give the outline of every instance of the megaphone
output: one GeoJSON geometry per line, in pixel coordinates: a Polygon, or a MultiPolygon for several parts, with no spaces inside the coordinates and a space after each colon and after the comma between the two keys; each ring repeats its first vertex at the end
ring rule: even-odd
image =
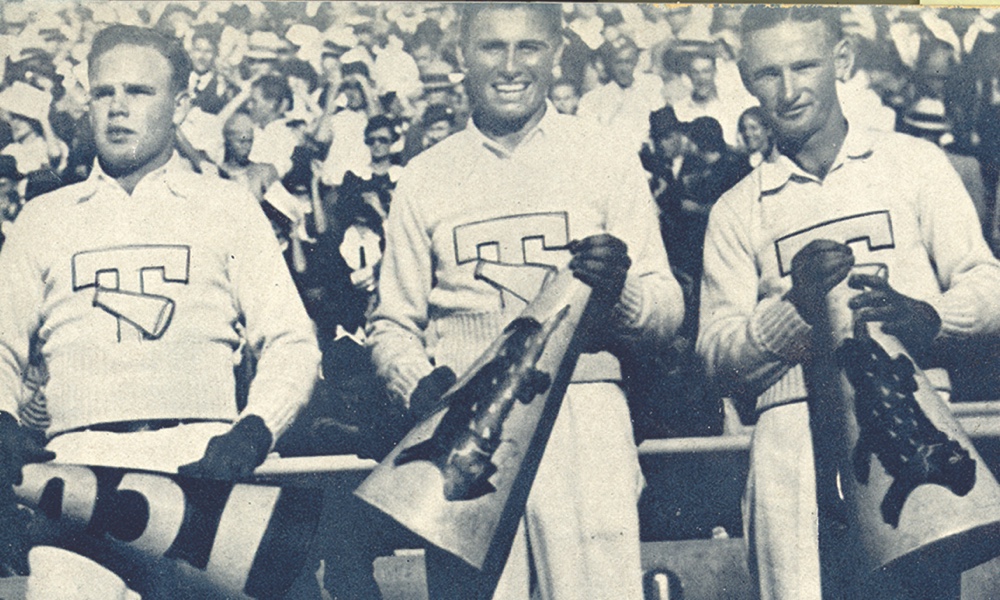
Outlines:
{"type": "Polygon", "coordinates": [[[307,489],[186,478],[168,474],[103,467],[49,463],[24,465],[22,484],[13,489],[18,500],[60,527],[63,534],[45,542],[89,557],[121,577],[133,590],[150,597],[274,598],[283,596],[303,567],[319,518],[323,496],[307,489]],[[183,591],[163,592],[164,586],[183,591]]]}
{"type": "Polygon", "coordinates": [[[489,596],[507,559],[530,488],[579,354],[577,335],[590,295],[590,287],[575,278],[569,270],[555,272],[536,297],[444,395],[439,409],[409,432],[354,493],[434,545],[479,570],[482,583],[477,589],[489,596]]]}
{"type": "MultiPolygon", "coordinates": [[[[810,398],[810,422],[815,448],[817,499],[821,515],[820,554],[824,592],[830,584],[849,597],[870,597],[864,589],[903,589],[917,572],[955,575],[1000,554],[1000,486],[943,400],[899,340],[883,332],[877,323],[856,322],[847,302],[856,292],[842,282],[828,296],[827,315],[815,326],[814,359],[803,367],[810,398]]],[[[886,277],[884,265],[865,265],[870,274],[886,277]]]]}
{"type": "Polygon", "coordinates": [[[156,339],[163,335],[169,325],[173,315],[175,304],[172,299],[162,296],[131,292],[97,287],[93,301],[93,305],[102,308],[107,312],[130,323],[137,328],[149,339],[156,339]]]}

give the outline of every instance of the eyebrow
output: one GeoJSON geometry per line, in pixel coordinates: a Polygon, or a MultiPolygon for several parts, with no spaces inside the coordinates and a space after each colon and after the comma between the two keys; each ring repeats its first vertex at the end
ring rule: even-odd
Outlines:
{"type": "MultiPolygon", "coordinates": [[[[124,84],[124,90],[126,94],[135,94],[150,95],[156,93],[156,87],[144,84],[124,84]]],[[[91,92],[94,97],[104,97],[112,95],[116,86],[108,84],[100,85],[94,87],[91,92]]]]}

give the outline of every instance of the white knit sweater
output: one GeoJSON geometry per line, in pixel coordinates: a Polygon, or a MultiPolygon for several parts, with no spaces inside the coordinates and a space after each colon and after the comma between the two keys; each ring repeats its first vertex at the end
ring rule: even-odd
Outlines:
{"type": "Polygon", "coordinates": [[[233,367],[239,339],[237,325],[244,322],[248,343],[261,354],[245,414],[260,415],[276,438],[310,396],[319,356],[312,327],[281,257],[270,226],[254,200],[235,184],[185,171],[176,155],[166,166],[144,177],[130,195],[96,166],[89,180],[37,198],[26,206],[0,256],[0,409],[15,412],[30,343],[38,343],[51,376],[45,391],[51,420],[49,434],[106,422],[155,419],[237,419],[233,367]]]}
{"type": "MultiPolygon", "coordinates": [[[[569,258],[566,243],[605,231],[625,241],[632,261],[624,292],[607,326],[606,336],[639,336],[662,341],[674,333],[684,315],[680,287],[671,275],[654,207],[637,157],[605,147],[597,127],[558,113],[550,106],[542,120],[511,153],[490,140],[472,125],[415,158],[402,173],[387,223],[387,243],[382,265],[378,306],[369,325],[370,341],[377,370],[395,394],[407,399],[418,381],[436,365],[448,365],[460,375],[538,291],[526,282],[543,270],[539,265],[564,266],[569,258]],[[481,275],[508,282],[500,287],[476,275],[478,267],[481,275]]],[[[573,380],[618,380],[618,362],[607,352],[583,357],[573,380]]]]}
{"type": "MultiPolygon", "coordinates": [[[[763,163],[719,200],[711,213],[705,245],[698,349],[723,392],[757,398],[757,410],[807,397],[800,363],[810,354],[811,330],[784,296],[791,286],[789,267],[793,254],[812,239],[826,238],[852,245],[857,264],[876,263],[887,266],[889,283],[902,294],[931,303],[942,317],[941,336],[960,337],[1000,334],[1000,265],[984,242],[975,211],[961,181],[941,150],[928,143],[900,134],[851,129],[830,172],[822,181],[800,169],[784,155],[775,163],[763,163]]],[[[928,373],[935,385],[947,385],[944,372],[928,373]]]]}

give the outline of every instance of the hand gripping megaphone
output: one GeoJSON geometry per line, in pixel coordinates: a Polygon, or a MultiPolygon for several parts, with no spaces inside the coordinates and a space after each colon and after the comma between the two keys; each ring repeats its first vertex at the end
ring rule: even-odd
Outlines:
{"type": "Polygon", "coordinates": [[[574,277],[568,269],[553,274],[539,294],[442,398],[439,409],[411,430],[354,493],[420,536],[480,571],[485,589],[495,584],[508,555],[535,474],[579,354],[578,330],[590,297],[590,288],[574,277]]]}
{"type": "MultiPolygon", "coordinates": [[[[943,400],[899,340],[883,332],[878,323],[856,322],[847,302],[856,292],[842,282],[828,296],[827,314],[815,328],[813,359],[803,366],[810,399],[810,420],[816,465],[817,502],[820,510],[820,550],[824,595],[832,586],[841,597],[874,597],[874,589],[899,589],[905,594],[912,583],[930,572],[953,577],[1000,554],[1000,486],[943,400]]],[[[886,278],[884,265],[855,266],[886,278]]]]}

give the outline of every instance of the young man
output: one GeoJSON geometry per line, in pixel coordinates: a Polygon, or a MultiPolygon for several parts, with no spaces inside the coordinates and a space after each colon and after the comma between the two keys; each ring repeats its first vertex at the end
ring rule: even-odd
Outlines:
{"type": "MultiPolygon", "coordinates": [[[[745,505],[752,570],[759,579],[761,598],[819,599],[821,591],[815,471],[803,365],[810,360],[813,326],[825,305],[827,292],[845,279],[854,264],[879,263],[888,266],[888,280],[860,274],[852,275],[848,283],[861,292],[849,303],[857,319],[881,323],[882,331],[898,338],[924,368],[949,343],[1000,333],[1000,267],[983,240],[971,201],[943,153],[932,145],[898,134],[863,131],[845,121],[836,95],[836,81],[850,73],[852,55],[832,9],[751,7],[743,18],[741,73],[774,129],[780,155],[775,162],[765,162],[720,199],[711,212],[705,245],[699,350],[721,391],[733,397],[755,399],[759,419],[754,435],[745,505]],[[793,257],[779,255],[777,241],[802,235],[802,249],[793,257]],[[842,240],[835,225],[851,222],[853,233],[842,240]],[[859,240],[858,231],[865,231],[878,245],[859,240]]],[[[937,387],[947,387],[947,375],[939,370],[925,370],[937,387]]]]}
{"type": "Polygon", "coordinates": [[[22,211],[0,255],[0,474],[6,486],[19,481],[22,464],[54,457],[60,462],[173,472],[195,477],[234,479],[248,476],[264,459],[271,446],[309,397],[319,358],[315,337],[266,219],[254,199],[236,184],[193,174],[173,152],[176,127],[185,116],[190,63],[180,47],[152,30],[114,25],[96,35],[88,58],[91,95],[90,117],[99,157],[88,180],[34,199],[22,211]],[[45,393],[50,422],[46,450],[41,450],[17,420],[23,373],[32,349],[41,353],[50,374],[45,393]],[[246,345],[261,355],[243,412],[237,410],[233,366],[241,336],[236,323],[244,323],[246,345]]]}
{"type": "MultiPolygon", "coordinates": [[[[500,280],[492,284],[475,276],[478,263],[495,264],[505,271],[540,269],[539,265],[568,266],[593,292],[606,311],[602,323],[603,340],[581,357],[528,498],[524,522],[495,597],[528,598],[529,550],[537,570],[537,588],[542,598],[642,598],[637,503],[642,482],[617,360],[607,349],[633,343],[660,344],[673,335],[683,316],[681,292],[670,271],[658,230],[655,209],[635,155],[612,152],[593,141],[601,136],[594,126],[556,112],[546,101],[561,43],[561,8],[557,5],[465,5],[460,41],[472,111],[470,127],[445,139],[406,165],[389,216],[377,307],[370,323],[370,342],[377,371],[400,401],[417,411],[452,382],[449,372],[462,374],[532,297],[500,280]]],[[[428,575],[434,588],[436,572],[428,575]]]]}

